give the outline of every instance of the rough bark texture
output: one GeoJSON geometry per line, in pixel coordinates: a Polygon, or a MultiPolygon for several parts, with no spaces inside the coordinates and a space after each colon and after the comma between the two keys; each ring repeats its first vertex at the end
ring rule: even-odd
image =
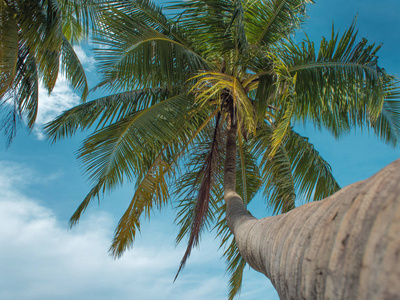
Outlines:
{"type": "Polygon", "coordinates": [[[284,214],[258,220],[248,214],[239,195],[235,191],[236,128],[231,128],[228,133],[227,146],[227,158],[225,164],[225,200],[227,204],[227,220],[242,255],[252,268],[265,274],[276,288],[281,299],[363,299],[400,299],[400,159],[394,162],[369,179],[348,186],[331,196],[321,201],[309,203],[284,214]]]}

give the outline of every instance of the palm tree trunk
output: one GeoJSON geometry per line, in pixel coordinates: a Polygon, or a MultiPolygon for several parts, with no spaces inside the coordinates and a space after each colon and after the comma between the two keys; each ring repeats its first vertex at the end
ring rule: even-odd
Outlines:
{"type": "Polygon", "coordinates": [[[369,179],[347,186],[335,194],[321,201],[309,203],[284,214],[258,220],[248,213],[241,198],[236,192],[236,126],[230,126],[227,138],[224,185],[227,208],[227,221],[230,229],[234,234],[240,253],[250,266],[268,277],[277,290],[281,299],[381,299],[400,299],[400,159],[394,162],[369,179]]]}

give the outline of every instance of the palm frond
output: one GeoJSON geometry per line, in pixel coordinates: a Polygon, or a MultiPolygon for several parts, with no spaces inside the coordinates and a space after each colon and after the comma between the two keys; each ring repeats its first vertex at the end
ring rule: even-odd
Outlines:
{"type": "Polygon", "coordinates": [[[20,115],[25,117],[27,122],[28,128],[32,129],[34,125],[38,112],[39,90],[39,77],[36,60],[33,53],[31,53],[28,47],[23,47],[21,46],[19,50],[19,55],[14,82],[16,92],[15,95],[15,100],[18,104],[18,110],[20,115]]]}
{"type": "Polygon", "coordinates": [[[153,163],[149,168],[147,172],[137,186],[134,196],[129,206],[119,222],[111,245],[109,251],[113,257],[119,257],[123,254],[125,250],[131,247],[135,238],[137,231],[140,231],[140,218],[144,211],[148,219],[150,217],[150,213],[154,206],[160,208],[167,203],[169,196],[167,183],[165,177],[171,170],[172,164],[163,159],[163,150],[156,158],[153,163]]]}
{"type": "Polygon", "coordinates": [[[15,137],[17,130],[21,120],[21,116],[20,116],[17,104],[15,100],[15,96],[10,92],[6,92],[3,96],[0,103],[0,127],[2,132],[6,139],[6,147],[10,146],[13,138],[15,137]]]}
{"type": "MultiPolygon", "coordinates": [[[[111,124],[95,132],[86,139],[79,152],[79,156],[84,165],[89,178],[94,182],[94,186],[73,218],[75,224],[83,211],[94,197],[106,191],[110,191],[123,183],[124,178],[130,181],[136,176],[139,182],[145,180],[145,175],[149,170],[149,166],[163,150],[166,146],[179,145],[185,145],[184,141],[207,119],[208,110],[199,111],[191,105],[194,99],[185,95],[173,97],[127,116],[117,122],[111,124]],[[187,122],[188,118],[192,122],[187,122]]],[[[181,150],[175,150],[181,155],[181,150]]]]}
{"type": "Polygon", "coordinates": [[[308,139],[291,130],[284,147],[291,163],[291,169],[293,170],[294,184],[295,188],[298,193],[298,198],[303,199],[303,201],[314,201],[323,199],[331,195],[340,189],[339,185],[332,174],[332,170],[329,164],[321,157],[319,153],[308,140],[308,139]]]}
{"type": "Polygon", "coordinates": [[[58,0],[58,1],[62,15],[62,32],[66,39],[72,44],[78,43],[89,36],[91,28],[98,28],[100,25],[101,14],[112,4],[110,0],[58,0]]]}
{"type": "Polygon", "coordinates": [[[78,105],[64,112],[55,119],[47,124],[44,129],[47,136],[53,142],[63,138],[71,136],[79,129],[83,130],[93,126],[97,129],[118,121],[133,114],[138,111],[148,108],[155,104],[165,100],[167,96],[167,89],[155,88],[144,89],[125,92],[107,96],[78,105]]]}
{"type": "Polygon", "coordinates": [[[385,96],[388,92],[389,85],[385,82],[387,78],[383,70],[378,67],[376,54],[380,47],[373,44],[369,45],[366,39],[362,39],[359,43],[356,43],[357,32],[355,30],[355,22],[348,28],[341,37],[332,30],[331,40],[322,39],[317,55],[313,43],[308,40],[303,41],[300,45],[296,45],[291,42],[284,44],[281,59],[283,64],[286,65],[291,74],[297,74],[296,91],[296,100],[295,112],[296,118],[304,121],[308,118],[312,120],[317,127],[324,126],[336,136],[348,131],[352,127],[375,122],[381,112],[385,96]]]}
{"type": "Polygon", "coordinates": [[[102,81],[98,86],[105,86],[113,90],[122,89],[132,89],[138,86],[145,87],[161,86],[166,83],[170,86],[177,83],[184,85],[187,79],[198,70],[207,68],[207,63],[187,45],[179,40],[164,27],[172,25],[168,23],[160,26],[158,22],[154,22],[154,18],[149,18],[149,12],[140,6],[135,6],[129,11],[129,15],[121,11],[114,9],[104,16],[104,23],[102,29],[97,32],[96,42],[103,47],[96,50],[96,55],[102,75],[102,81]]]}
{"type": "Polygon", "coordinates": [[[292,172],[291,163],[286,150],[282,143],[278,148],[273,148],[271,145],[271,138],[273,134],[273,130],[269,125],[265,124],[257,130],[257,135],[253,141],[254,151],[257,153],[257,157],[261,157],[260,164],[260,168],[262,176],[262,181],[265,195],[269,205],[273,208],[273,212],[276,213],[286,212],[294,208],[295,206],[296,193],[294,180],[292,172]],[[269,153],[274,150],[275,154],[273,156],[269,153]]]}
{"type": "Polygon", "coordinates": [[[217,209],[216,213],[218,216],[218,222],[215,227],[217,231],[217,235],[221,240],[220,248],[224,248],[225,250],[223,254],[227,265],[226,271],[230,276],[228,284],[229,293],[229,300],[232,300],[235,296],[240,294],[242,284],[244,267],[246,266],[246,261],[242,257],[238,249],[233,235],[228,226],[225,218],[226,212],[226,205],[224,204],[217,209]]]}
{"type": "Polygon", "coordinates": [[[81,216],[85,211],[92,200],[92,199],[96,197],[99,199],[103,184],[104,184],[104,180],[100,180],[91,190],[86,196],[84,199],[75,211],[71,217],[69,221],[70,228],[71,228],[78,223],[81,216]]]}
{"type": "Polygon", "coordinates": [[[87,138],[79,152],[79,156],[91,178],[95,182],[104,180],[104,185],[105,189],[110,190],[122,182],[124,174],[130,181],[143,164],[140,162],[149,154],[159,152],[164,146],[164,144],[180,138],[184,138],[189,130],[188,126],[183,125],[192,109],[190,98],[183,95],[179,95],[166,100],[128,116],[102,129],[97,131],[87,138]],[[168,120],[174,120],[172,123],[168,120]]]}
{"type": "MultiPolygon", "coordinates": [[[[226,0],[219,1],[207,0],[190,0],[180,2],[174,5],[168,6],[167,9],[178,11],[176,25],[181,31],[185,32],[186,39],[195,42],[197,52],[204,57],[212,57],[216,53],[220,53],[225,54],[236,47],[232,38],[231,29],[237,28],[236,26],[231,26],[233,23],[238,24],[234,19],[234,15],[240,12],[240,3],[226,0]]],[[[239,29],[239,38],[244,38],[239,29]]],[[[237,21],[240,22],[240,16],[237,21]]]]}
{"type": "Polygon", "coordinates": [[[57,1],[55,0],[49,0],[46,8],[46,22],[42,24],[43,30],[43,39],[36,54],[36,58],[40,76],[41,74],[42,81],[44,85],[50,93],[53,89],[56,83],[59,72],[60,58],[63,40],[62,28],[61,11],[57,1]]]}
{"type": "Polygon", "coordinates": [[[77,55],[73,49],[72,45],[68,42],[67,38],[63,37],[62,49],[61,72],[65,75],[67,79],[71,84],[74,89],[79,91],[81,94],[82,101],[85,101],[89,91],[88,88],[88,84],[85,72],[83,67],[77,55]]]}
{"type": "Polygon", "coordinates": [[[311,0],[281,0],[277,1],[269,0],[264,1],[247,1],[245,6],[246,16],[246,30],[248,34],[249,43],[262,46],[271,46],[283,38],[293,33],[296,28],[302,23],[306,16],[306,10],[305,5],[309,3],[315,3],[311,0]]]}
{"type": "Polygon", "coordinates": [[[12,85],[14,79],[15,73],[18,57],[18,29],[16,21],[13,17],[13,12],[6,8],[7,7],[2,7],[0,14],[0,34],[2,38],[2,45],[0,48],[0,98],[2,98],[7,91],[12,85]]]}
{"type": "Polygon", "coordinates": [[[381,113],[375,121],[370,123],[370,125],[378,136],[385,142],[390,144],[394,146],[398,145],[400,138],[400,93],[399,84],[398,80],[391,76],[386,75],[384,79],[386,94],[381,113]]]}

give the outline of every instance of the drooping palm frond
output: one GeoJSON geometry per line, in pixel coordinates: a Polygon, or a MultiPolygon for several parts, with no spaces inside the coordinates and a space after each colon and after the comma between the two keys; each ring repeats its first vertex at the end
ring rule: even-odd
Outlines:
{"type": "Polygon", "coordinates": [[[7,7],[3,4],[1,7],[0,16],[0,35],[2,39],[2,47],[0,47],[0,97],[2,97],[11,86],[15,75],[15,71],[17,63],[18,57],[18,27],[16,22],[14,18],[12,17],[13,11],[7,7]]]}
{"type": "Polygon", "coordinates": [[[2,97],[0,104],[0,112],[1,116],[0,121],[0,127],[3,134],[6,138],[6,147],[9,147],[13,138],[16,136],[17,129],[20,124],[21,118],[17,109],[15,101],[13,100],[14,96],[7,93],[2,97]]]}
{"type": "Polygon", "coordinates": [[[398,145],[400,141],[400,103],[398,100],[400,96],[400,91],[398,87],[399,84],[398,80],[391,76],[387,75],[384,79],[385,88],[386,94],[381,113],[375,121],[369,123],[375,132],[384,142],[389,143],[394,146],[398,145]]]}
{"type": "Polygon", "coordinates": [[[112,0],[58,0],[58,1],[62,15],[62,31],[66,39],[72,44],[78,43],[84,39],[88,38],[92,28],[96,29],[100,24],[101,14],[112,4],[112,0]]]}
{"type": "Polygon", "coordinates": [[[61,49],[62,53],[61,58],[62,56],[61,63],[61,72],[67,79],[75,90],[80,92],[82,101],[85,101],[89,92],[88,83],[85,71],[79,59],[72,46],[68,41],[67,38],[63,37],[62,47],[61,49]]]}
{"type": "Polygon", "coordinates": [[[123,254],[125,250],[131,247],[135,238],[137,231],[140,231],[140,219],[143,213],[145,213],[146,217],[150,219],[150,213],[154,206],[160,208],[167,203],[169,197],[168,186],[165,178],[171,171],[173,162],[168,162],[163,150],[156,158],[147,171],[142,180],[138,182],[135,193],[131,202],[126,211],[118,223],[112,243],[109,250],[112,256],[119,257],[123,254]]]}
{"type": "Polygon", "coordinates": [[[34,55],[30,51],[26,45],[19,47],[17,59],[12,81],[1,98],[0,106],[2,107],[2,114],[3,132],[7,139],[7,145],[10,145],[11,142],[16,133],[18,125],[25,116],[28,128],[32,129],[37,116],[38,104],[39,76],[37,72],[37,67],[34,55]]]}
{"type": "Polygon", "coordinates": [[[14,101],[18,102],[18,112],[21,116],[25,116],[27,122],[28,128],[32,129],[37,116],[38,110],[39,86],[39,76],[36,61],[34,55],[30,51],[28,47],[20,47],[19,52],[19,58],[17,63],[16,74],[14,82],[17,86],[14,101]]]}
{"type": "Polygon", "coordinates": [[[268,205],[272,207],[274,213],[287,212],[295,207],[296,191],[291,165],[287,152],[283,145],[286,139],[283,142],[279,147],[275,148],[273,147],[271,142],[274,131],[272,127],[266,123],[258,128],[257,135],[252,141],[256,157],[260,157],[260,171],[262,175],[262,179],[261,179],[265,197],[268,201],[268,205]],[[275,155],[271,155],[271,151],[275,151],[275,155]]]}
{"type": "MultiPolygon", "coordinates": [[[[198,107],[192,106],[193,98],[186,95],[180,95],[168,99],[132,114],[97,131],[87,138],[79,152],[79,156],[84,165],[89,177],[95,185],[90,195],[90,199],[107,190],[112,190],[123,183],[124,178],[131,181],[136,177],[142,180],[142,176],[148,172],[148,162],[153,160],[166,146],[186,140],[207,117],[207,108],[200,111],[198,107]]],[[[70,221],[75,224],[90,201],[85,198],[83,206],[78,209],[70,221]]]]}
{"type": "MultiPolygon", "coordinates": [[[[134,174],[140,173],[140,169],[145,167],[142,161],[148,154],[153,155],[159,151],[171,140],[173,133],[164,134],[161,124],[169,116],[177,117],[188,108],[186,97],[176,97],[166,101],[162,102],[149,108],[141,110],[114,123],[96,132],[86,139],[81,149],[79,155],[86,167],[86,169],[95,185],[91,198],[106,190],[111,190],[123,182],[124,176],[133,181],[134,174]],[[147,135],[149,128],[152,128],[151,134],[147,135]]],[[[79,218],[84,209],[80,208],[75,215],[71,222],[76,222],[79,218]]],[[[173,124],[162,124],[167,128],[173,124]]],[[[85,209],[89,202],[85,200],[85,209]]]]}
{"type": "Polygon", "coordinates": [[[294,185],[297,192],[298,198],[308,201],[315,201],[323,199],[338,191],[340,187],[333,176],[331,167],[320,155],[318,151],[314,147],[308,140],[308,138],[303,137],[297,133],[292,128],[284,146],[290,162],[294,180],[294,185]]]}
{"type": "Polygon", "coordinates": [[[258,132],[254,145],[254,149],[261,158],[260,164],[261,172],[264,175],[263,180],[264,192],[269,205],[273,208],[274,213],[286,212],[294,208],[296,201],[316,201],[328,197],[340,189],[340,188],[333,175],[330,165],[321,157],[319,153],[308,140],[297,133],[291,128],[280,147],[277,150],[274,156],[269,155],[273,148],[271,142],[271,138],[274,130],[265,124],[258,132]]]}
{"type": "Polygon", "coordinates": [[[232,16],[232,18],[226,31],[232,29],[233,41],[234,41],[235,51],[242,54],[248,51],[248,43],[246,34],[245,23],[246,25],[245,18],[245,13],[243,4],[241,0],[233,0],[234,10],[232,16]]]}
{"type": "MultiPolygon", "coordinates": [[[[50,93],[53,89],[56,83],[59,72],[61,50],[63,39],[61,12],[60,8],[56,0],[49,0],[47,6],[43,8],[46,10],[46,24],[41,24],[43,37],[42,41],[38,44],[38,48],[36,54],[39,73],[42,75],[42,80],[43,84],[50,93]]],[[[24,23],[30,21],[32,20],[24,20],[24,23]]]]}

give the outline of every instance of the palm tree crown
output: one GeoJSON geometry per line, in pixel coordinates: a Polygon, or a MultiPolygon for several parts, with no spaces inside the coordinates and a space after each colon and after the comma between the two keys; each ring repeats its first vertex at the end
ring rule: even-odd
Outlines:
{"type": "Polygon", "coordinates": [[[95,130],[84,142],[78,154],[93,184],[92,189],[71,218],[71,225],[76,223],[92,199],[121,185],[124,180],[136,181],[136,190],[128,208],[118,224],[110,250],[114,256],[119,256],[132,245],[143,215],[149,217],[153,208],[160,208],[173,199],[177,202],[176,223],[181,227],[176,242],[188,237],[188,246],[179,270],[184,266],[192,248],[199,243],[201,231],[214,228],[225,250],[230,278],[230,299],[239,291],[245,262],[240,255],[225,220],[225,205],[223,201],[223,167],[226,132],[234,123],[237,128],[237,190],[247,205],[260,190],[277,214],[295,208],[296,199],[319,200],[340,189],[328,164],[308,140],[293,130],[294,122],[312,122],[317,128],[325,128],[337,137],[355,126],[369,126],[383,141],[396,145],[400,137],[400,109],[396,79],[379,67],[376,54],[380,47],[363,40],[358,41],[354,23],[340,36],[332,30],[330,39],[323,39],[318,48],[308,38],[297,44],[293,35],[306,18],[306,5],[312,0],[264,0],[260,1],[230,0],[194,0],[180,1],[167,8],[168,14],[150,0],[111,1],[95,34],[96,53],[102,78],[98,86],[109,91],[110,95],[79,105],[65,112],[46,126],[49,139],[56,141],[93,126],[95,130]]]}

